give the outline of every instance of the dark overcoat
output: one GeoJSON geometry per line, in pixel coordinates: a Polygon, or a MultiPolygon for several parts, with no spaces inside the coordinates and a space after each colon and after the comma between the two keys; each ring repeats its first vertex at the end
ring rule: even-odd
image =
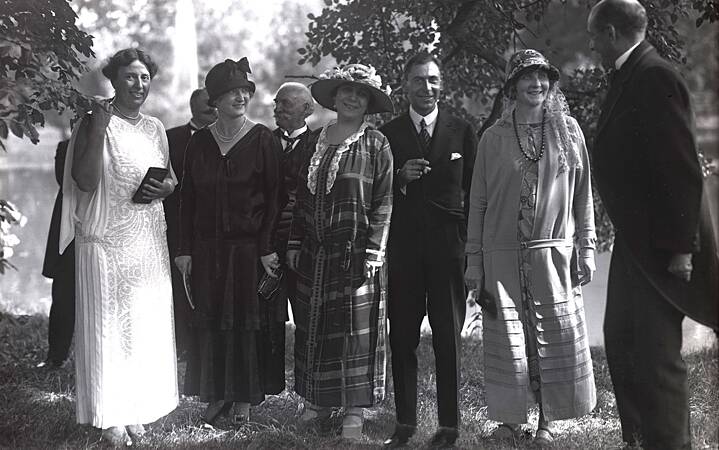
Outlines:
{"type": "Polygon", "coordinates": [[[685,82],[672,66],[647,42],[643,40],[616,74],[602,108],[591,156],[595,180],[607,211],[616,229],[628,246],[630,253],[649,281],[661,294],[663,298],[689,317],[716,330],[719,326],[719,268],[716,239],[712,230],[707,204],[702,194],[703,181],[695,144],[690,96],[685,82]],[[687,283],[669,273],[667,269],[671,256],[677,253],[693,253],[693,270],[691,282],[687,283]]]}

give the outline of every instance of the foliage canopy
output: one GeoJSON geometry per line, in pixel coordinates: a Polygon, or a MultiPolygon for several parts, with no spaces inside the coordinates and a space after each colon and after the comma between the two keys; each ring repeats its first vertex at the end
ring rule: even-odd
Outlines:
{"type": "MultiPolygon", "coordinates": [[[[443,63],[443,106],[481,126],[480,133],[492,123],[499,111],[502,96],[497,94],[504,78],[507,53],[531,45],[541,51],[556,63],[553,56],[575,43],[565,40],[560,29],[547,34],[547,29],[558,24],[547,23],[552,15],[563,14],[571,17],[582,29],[594,0],[518,0],[507,2],[480,0],[428,0],[419,2],[407,0],[327,0],[320,16],[311,15],[306,45],[298,50],[301,63],[318,64],[323,57],[330,55],[340,63],[359,62],[373,65],[393,89],[393,99],[399,110],[406,108],[406,101],[401,94],[401,80],[404,63],[417,51],[430,49],[443,63]],[[536,40],[551,33],[554,39],[536,40]]],[[[692,1],[648,0],[643,2],[649,17],[648,38],[663,56],[677,63],[685,63],[684,41],[677,27],[679,19],[694,18],[696,27],[719,18],[719,4],[715,1],[692,1]]],[[[588,142],[592,141],[600,100],[606,85],[604,73],[600,67],[588,66],[565,75],[562,84],[573,114],[582,126],[588,142]]],[[[599,202],[596,206],[596,219],[600,240],[605,250],[613,239],[611,225],[599,202]]]]}
{"type": "Polygon", "coordinates": [[[84,61],[94,55],[92,48],[92,37],[82,31],[75,25],[76,15],[66,0],[0,0],[0,148],[4,149],[4,142],[8,137],[9,131],[18,137],[28,136],[35,144],[38,140],[37,125],[45,125],[44,112],[50,110],[62,112],[69,108],[75,110],[88,108],[89,99],[75,90],[71,84],[85,71],[84,61]]]}

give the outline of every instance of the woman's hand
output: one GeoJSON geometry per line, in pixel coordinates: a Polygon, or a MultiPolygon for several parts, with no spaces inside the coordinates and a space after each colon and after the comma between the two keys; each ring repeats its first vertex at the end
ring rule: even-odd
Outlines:
{"type": "Polygon", "coordinates": [[[467,266],[465,273],[465,282],[470,292],[475,291],[481,287],[483,283],[483,269],[479,266],[467,266]]]}
{"type": "Polygon", "coordinates": [[[276,252],[266,255],[260,257],[261,262],[266,273],[271,277],[275,278],[278,276],[274,273],[280,267],[279,258],[276,252]]]}
{"type": "Polygon", "coordinates": [[[174,185],[171,180],[167,178],[162,181],[150,178],[147,183],[143,185],[142,191],[143,197],[146,200],[164,199],[174,191],[174,185]]]}
{"type": "Polygon", "coordinates": [[[689,253],[687,254],[674,254],[671,258],[667,270],[673,275],[687,282],[691,282],[691,275],[693,270],[692,259],[693,254],[689,253]]]}
{"type": "Polygon", "coordinates": [[[370,261],[365,261],[364,266],[365,264],[365,276],[368,280],[369,279],[373,278],[381,266],[376,265],[369,262],[370,261]]]}
{"type": "Polygon", "coordinates": [[[189,255],[181,255],[176,257],[175,257],[174,261],[180,272],[184,274],[191,275],[192,269],[192,257],[189,255]]]}
{"type": "Polygon", "coordinates": [[[288,250],[286,253],[286,258],[288,267],[293,271],[297,271],[300,252],[300,250],[288,250]]]}
{"type": "Polygon", "coordinates": [[[99,133],[104,135],[104,132],[112,116],[113,116],[111,103],[107,101],[93,101],[91,108],[91,128],[94,132],[99,133]]]}
{"type": "Polygon", "coordinates": [[[596,268],[593,250],[590,254],[580,256],[578,260],[579,269],[578,278],[579,284],[583,285],[587,284],[592,281],[594,272],[596,271],[596,268]]]}

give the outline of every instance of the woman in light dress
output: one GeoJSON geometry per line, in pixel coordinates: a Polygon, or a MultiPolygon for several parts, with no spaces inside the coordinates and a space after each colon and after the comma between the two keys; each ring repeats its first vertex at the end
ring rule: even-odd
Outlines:
{"type": "Polygon", "coordinates": [[[580,285],[590,282],[594,269],[595,236],[590,170],[583,134],[575,119],[568,115],[568,108],[558,85],[559,72],[538,51],[527,49],[515,53],[508,63],[504,89],[505,107],[501,118],[485,132],[479,143],[471,189],[468,231],[466,280],[470,289],[478,289],[483,307],[483,333],[486,394],[489,418],[502,423],[492,435],[496,438],[518,438],[521,434],[519,424],[526,423],[528,405],[539,403],[539,418],[534,443],[548,446],[554,439],[551,421],[581,416],[591,411],[597,402],[580,285]]]}
{"type": "Polygon", "coordinates": [[[141,113],[140,109],[147,97],[157,66],[147,54],[138,49],[124,49],[112,56],[103,71],[116,91],[110,103],[97,103],[76,128],[70,141],[64,172],[60,252],[75,238],[76,256],[76,333],[75,342],[77,422],[101,428],[103,438],[116,446],[130,445],[144,434],[143,424],[153,422],[172,411],[178,403],[170,270],[162,199],[172,192],[176,183],[170,164],[165,129],[158,119],[141,113]],[[142,203],[134,203],[132,198],[149,167],[168,168],[168,174],[164,180],[153,180],[141,189],[142,203]]]}

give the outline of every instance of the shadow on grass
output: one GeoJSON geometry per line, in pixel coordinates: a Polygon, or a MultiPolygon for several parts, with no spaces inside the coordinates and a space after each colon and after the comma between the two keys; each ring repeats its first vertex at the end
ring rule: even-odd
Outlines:
{"type": "MultiPolygon", "coordinates": [[[[99,430],[75,424],[74,369],[72,364],[57,370],[36,369],[34,365],[43,360],[46,349],[47,318],[35,316],[13,316],[0,314],[0,448],[103,448],[99,430]]],[[[312,429],[298,427],[301,400],[293,391],[293,325],[288,325],[286,348],[287,389],[277,396],[268,397],[264,403],[252,409],[252,421],[237,429],[226,419],[221,420],[215,430],[198,427],[200,415],[205,406],[194,397],[182,397],[179,408],[151,425],[139,448],[159,448],[336,449],[380,448],[382,441],[392,433],[394,426],[394,402],[391,384],[391,366],[388,371],[389,395],[381,404],[365,411],[364,437],[358,442],[343,441],[339,436],[320,435],[312,429]]],[[[555,448],[597,449],[621,447],[619,427],[604,349],[592,348],[598,400],[595,410],[582,418],[557,422],[557,438],[555,448]]],[[[464,448],[502,449],[531,447],[530,441],[502,445],[488,441],[486,437],[497,424],[487,420],[483,383],[482,346],[480,339],[468,338],[463,341],[460,404],[462,415],[462,434],[457,446],[464,448]]],[[[714,346],[686,356],[690,371],[693,448],[717,448],[719,423],[718,349],[714,346]]],[[[410,443],[412,448],[422,448],[437,428],[435,375],[431,336],[422,336],[418,354],[420,369],[418,376],[418,431],[410,443]]],[[[536,428],[537,411],[533,408],[527,430],[536,428]]],[[[341,411],[336,411],[335,425],[341,425],[341,411]]],[[[184,364],[179,364],[180,382],[184,374],[184,364]]]]}

